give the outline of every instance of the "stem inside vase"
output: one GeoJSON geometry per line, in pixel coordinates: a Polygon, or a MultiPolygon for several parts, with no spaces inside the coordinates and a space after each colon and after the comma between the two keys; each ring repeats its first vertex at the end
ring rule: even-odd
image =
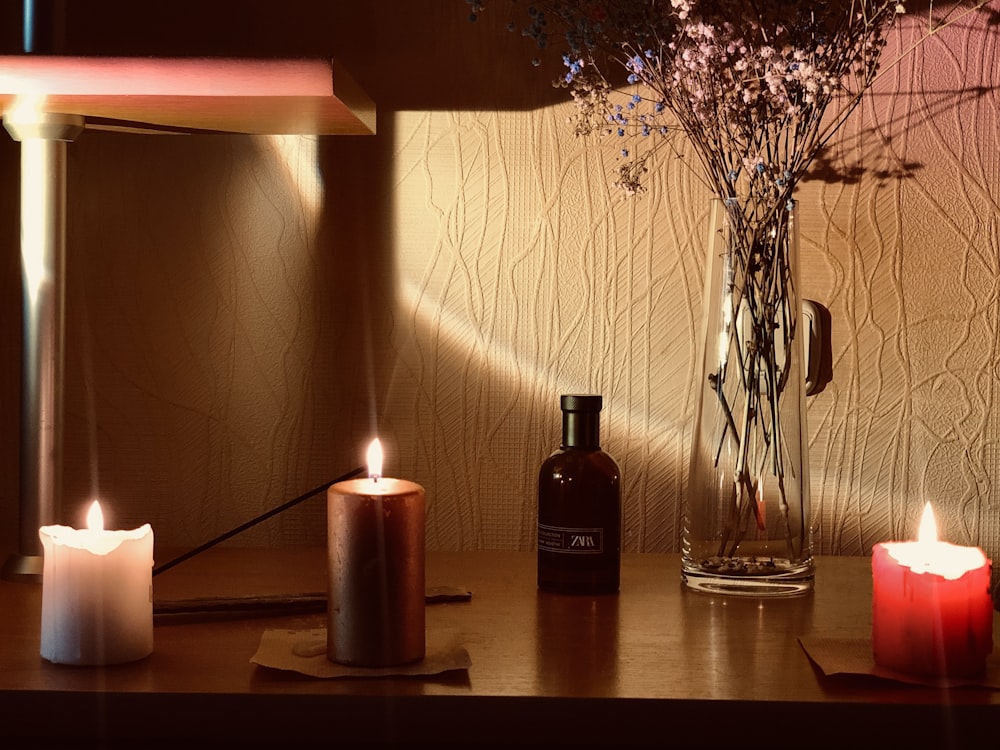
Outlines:
{"type": "Polygon", "coordinates": [[[798,338],[801,304],[798,289],[798,243],[795,205],[789,204],[751,220],[719,199],[713,202],[703,325],[704,347],[685,514],[683,564],[684,580],[695,588],[717,590],[736,587],[738,593],[794,593],[811,588],[813,569],[810,534],[808,472],[801,343],[798,338]]]}

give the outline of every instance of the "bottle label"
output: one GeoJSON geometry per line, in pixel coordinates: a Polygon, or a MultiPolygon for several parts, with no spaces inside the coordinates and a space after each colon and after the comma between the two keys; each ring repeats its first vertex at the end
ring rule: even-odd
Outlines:
{"type": "Polygon", "coordinates": [[[545,551],[569,554],[600,554],[604,552],[604,530],[600,528],[575,528],[561,527],[539,524],[538,529],[538,548],[545,551]]]}

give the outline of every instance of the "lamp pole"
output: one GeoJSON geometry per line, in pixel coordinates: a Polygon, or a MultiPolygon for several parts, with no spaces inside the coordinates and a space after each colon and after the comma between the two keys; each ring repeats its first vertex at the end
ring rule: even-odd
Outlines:
{"type": "Polygon", "coordinates": [[[61,489],[63,412],[66,192],[66,146],[83,131],[84,117],[41,112],[28,108],[14,108],[3,115],[4,127],[21,146],[20,200],[21,204],[21,253],[23,325],[21,387],[20,483],[18,552],[6,561],[2,576],[9,580],[40,580],[42,560],[38,527],[55,522],[55,511],[61,489]]]}

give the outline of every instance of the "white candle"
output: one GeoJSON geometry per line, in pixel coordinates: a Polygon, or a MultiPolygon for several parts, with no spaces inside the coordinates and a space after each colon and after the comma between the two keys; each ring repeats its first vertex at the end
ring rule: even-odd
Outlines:
{"type": "Polygon", "coordinates": [[[153,650],[152,595],[153,535],[148,523],[134,530],[104,530],[100,506],[95,500],[88,514],[88,529],[76,529],[62,525],[42,526],[39,531],[43,549],[43,578],[41,640],[41,656],[55,663],[81,665],[105,665],[134,661],[150,654],[153,650]]]}

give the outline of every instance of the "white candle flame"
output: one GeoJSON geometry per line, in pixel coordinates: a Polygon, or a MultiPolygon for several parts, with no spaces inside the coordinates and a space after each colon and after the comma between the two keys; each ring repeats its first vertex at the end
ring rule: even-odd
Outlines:
{"type": "Polygon", "coordinates": [[[918,541],[924,543],[933,543],[938,541],[938,536],[935,518],[929,501],[925,506],[920,523],[917,536],[918,541]]]}
{"type": "Polygon", "coordinates": [[[99,503],[96,499],[92,504],[87,514],[87,529],[94,531],[104,531],[104,522],[103,513],[99,503]]]}
{"type": "Polygon", "coordinates": [[[929,573],[941,576],[950,580],[957,580],[970,571],[991,564],[981,549],[974,547],[960,546],[939,540],[937,526],[930,503],[927,503],[922,514],[916,542],[907,542],[887,543],[889,555],[898,562],[918,574],[929,573]]]}
{"type": "Polygon", "coordinates": [[[382,475],[383,453],[379,439],[375,438],[370,444],[367,453],[368,476],[376,481],[382,475]]]}

